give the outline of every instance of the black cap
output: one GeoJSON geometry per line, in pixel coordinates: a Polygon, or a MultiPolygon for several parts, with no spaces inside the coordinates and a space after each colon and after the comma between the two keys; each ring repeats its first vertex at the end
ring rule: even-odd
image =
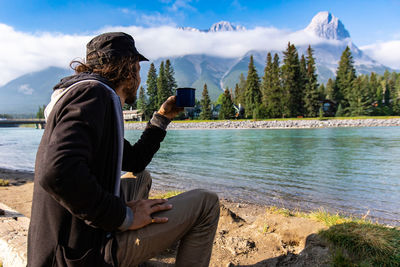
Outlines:
{"type": "Polygon", "coordinates": [[[131,35],[121,32],[110,32],[99,35],[95,37],[87,44],[86,61],[88,64],[95,65],[101,65],[107,62],[112,58],[124,57],[129,56],[137,55],[139,57],[139,61],[147,61],[149,60],[137,51],[133,37],[131,35]]]}

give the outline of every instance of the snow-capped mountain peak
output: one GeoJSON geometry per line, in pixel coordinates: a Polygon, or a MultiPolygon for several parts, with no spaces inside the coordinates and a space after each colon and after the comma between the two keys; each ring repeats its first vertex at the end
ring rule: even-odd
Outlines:
{"type": "Polygon", "coordinates": [[[333,40],[342,40],[350,37],[349,33],[346,29],[344,25],[337,17],[333,16],[330,12],[325,11],[321,12],[314,16],[310,24],[306,27],[305,31],[310,32],[322,38],[333,40]]]}
{"type": "Polygon", "coordinates": [[[178,29],[185,31],[198,32],[200,32],[200,30],[196,28],[190,27],[179,27],[178,29]]]}
{"type": "Polygon", "coordinates": [[[244,31],[247,29],[243,26],[237,25],[231,23],[227,21],[222,21],[215,23],[207,30],[200,30],[196,28],[190,27],[180,27],[178,28],[179,30],[195,32],[218,32],[237,31],[244,31]]]}
{"type": "Polygon", "coordinates": [[[227,21],[221,21],[214,24],[210,27],[209,32],[213,32],[230,31],[242,31],[246,30],[246,28],[242,26],[238,25],[235,25],[227,21]]]}

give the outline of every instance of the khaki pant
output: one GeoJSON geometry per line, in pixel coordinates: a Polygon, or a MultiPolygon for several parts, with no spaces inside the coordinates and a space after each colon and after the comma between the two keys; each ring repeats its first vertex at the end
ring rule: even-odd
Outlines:
{"type": "MultiPolygon", "coordinates": [[[[176,262],[176,266],[208,266],[211,254],[213,242],[219,218],[219,201],[216,194],[205,190],[198,189],[186,192],[169,199],[168,203],[174,205],[171,210],[154,213],[154,216],[166,217],[170,220],[164,224],[151,224],[143,228],[133,231],[127,231],[117,234],[118,248],[117,258],[119,262],[119,266],[124,267],[135,266],[155,256],[171,246],[180,239],[176,262]]],[[[147,199],[151,186],[151,178],[149,172],[145,171],[136,175],[136,178],[125,178],[121,179],[121,187],[122,195],[126,201],[141,199],[147,199]]]]}

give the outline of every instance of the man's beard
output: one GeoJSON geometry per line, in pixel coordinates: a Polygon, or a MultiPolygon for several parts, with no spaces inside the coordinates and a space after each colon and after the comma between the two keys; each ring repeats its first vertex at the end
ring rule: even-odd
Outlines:
{"type": "Polygon", "coordinates": [[[136,94],[132,94],[127,95],[127,96],[125,100],[125,104],[126,103],[130,105],[134,104],[136,100],[137,99],[136,94]]]}
{"type": "Polygon", "coordinates": [[[139,86],[138,81],[134,80],[134,82],[132,82],[131,86],[127,87],[124,87],[123,90],[126,97],[125,102],[126,103],[131,105],[134,104],[137,98],[137,91],[139,86]]]}

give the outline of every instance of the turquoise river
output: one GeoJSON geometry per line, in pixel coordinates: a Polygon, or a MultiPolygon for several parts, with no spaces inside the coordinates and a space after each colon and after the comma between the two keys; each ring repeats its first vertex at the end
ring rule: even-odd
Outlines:
{"type": "MultiPolygon", "coordinates": [[[[339,212],[361,216],[368,214],[369,218],[394,225],[400,225],[400,127],[375,127],[367,128],[284,129],[278,130],[170,130],[148,169],[153,174],[153,185],[156,189],[185,190],[196,188],[206,188],[217,192],[221,197],[233,200],[307,210],[323,208],[331,212],[339,212]]],[[[43,131],[29,128],[0,128],[0,168],[16,169],[33,171],[36,151],[43,131]]],[[[125,136],[129,141],[134,142],[140,137],[141,131],[126,131],[125,136]]]]}

